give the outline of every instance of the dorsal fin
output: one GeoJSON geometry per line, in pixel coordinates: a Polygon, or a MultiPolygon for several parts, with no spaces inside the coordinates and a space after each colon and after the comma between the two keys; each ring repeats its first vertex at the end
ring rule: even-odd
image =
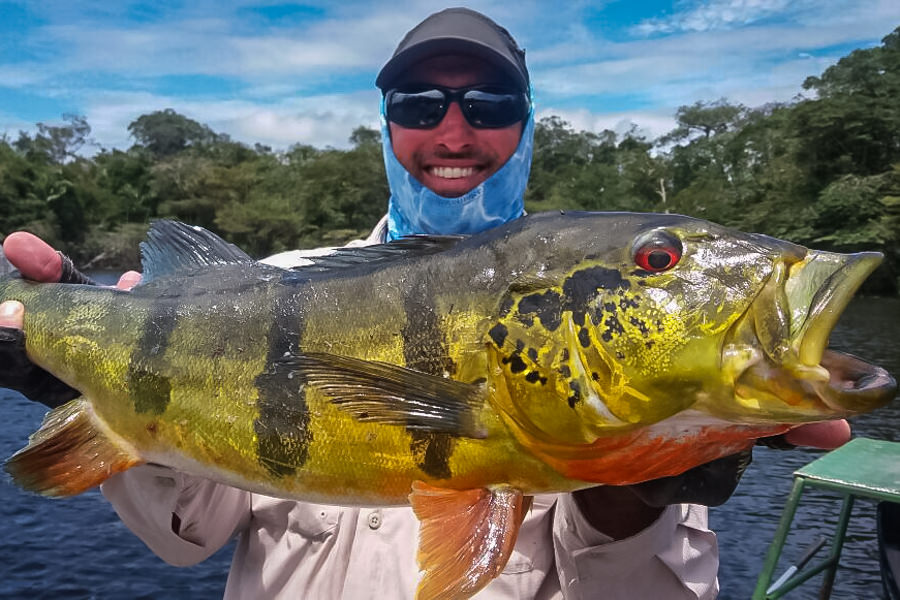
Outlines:
{"type": "Polygon", "coordinates": [[[319,256],[303,257],[309,260],[314,264],[295,267],[293,270],[299,273],[320,273],[362,265],[373,266],[413,257],[434,254],[451,248],[468,236],[454,235],[415,235],[402,238],[388,243],[364,246],[335,248],[333,253],[319,256]]]}
{"type": "Polygon", "coordinates": [[[191,226],[177,221],[167,220],[157,220],[151,224],[146,240],[140,244],[142,256],[142,284],[162,276],[189,273],[212,265],[233,264],[251,264],[255,262],[251,257],[235,246],[227,242],[215,234],[199,226],[191,226]]]}

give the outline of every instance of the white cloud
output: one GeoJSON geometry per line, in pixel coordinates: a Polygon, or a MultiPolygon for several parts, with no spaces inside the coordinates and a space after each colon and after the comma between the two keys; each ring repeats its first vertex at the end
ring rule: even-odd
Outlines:
{"type": "Polygon", "coordinates": [[[808,76],[817,75],[840,58],[845,52],[836,51],[824,56],[820,49],[881,38],[888,33],[885,21],[875,24],[868,16],[859,19],[855,26],[831,25],[810,29],[803,26],[788,24],[757,26],[728,31],[693,32],[648,39],[613,42],[597,39],[583,41],[578,49],[567,44],[545,49],[539,54],[533,72],[538,102],[569,107],[579,104],[598,114],[604,112],[604,102],[614,102],[617,107],[630,96],[639,104],[672,115],[679,106],[699,101],[712,101],[721,97],[750,106],[789,101],[802,91],[802,83],[808,76]],[[565,60],[566,55],[580,57],[573,60],[565,60]]]}
{"type": "Polygon", "coordinates": [[[0,63],[0,83],[3,87],[12,88],[21,88],[39,84],[47,80],[48,76],[40,63],[31,63],[25,64],[21,63],[16,65],[8,64],[4,65],[0,63]]]}
{"type": "Polygon", "coordinates": [[[677,9],[672,15],[644,20],[633,28],[634,33],[644,36],[685,32],[704,32],[730,30],[767,21],[794,24],[807,30],[848,26],[850,30],[844,29],[843,34],[858,35],[860,26],[871,32],[872,25],[880,30],[900,19],[900,5],[894,0],[832,0],[825,2],[818,0],[713,0],[709,1],[691,0],[675,4],[677,9]]]}
{"type": "Polygon", "coordinates": [[[585,109],[560,109],[550,106],[538,111],[536,115],[538,119],[551,116],[558,116],[571,125],[574,130],[598,133],[608,130],[615,132],[620,137],[633,131],[649,140],[657,138],[671,131],[675,126],[674,115],[652,110],[641,110],[595,113],[585,109]]]}
{"type": "Polygon", "coordinates": [[[5,138],[10,141],[15,141],[18,137],[18,131],[30,132],[35,129],[35,124],[27,122],[14,115],[6,114],[0,111],[0,139],[5,138]]]}
{"type": "MultiPolygon", "coordinates": [[[[227,2],[219,7],[207,2],[174,10],[162,21],[137,22],[116,18],[115,9],[106,10],[97,5],[91,10],[78,11],[54,2],[43,8],[42,15],[50,24],[36,28],[32,33],[31,45],[57,53],[53,61],[45,65],[52,73],[59,74],[82,71],[122,76],[126,78],[194,74],[237,77],[249,82],[287,76],[299,77],[328,70],[336,72],[349,69],[374,74],[391,54],[402,36],[423,17],[446,6],[439,1],[421,0],[399,12],[395,6],[353,2],[337,4],[322,3],[323,16],[299,23],[267,27],[245,28],[236,12],[242,2],[227,2]]],[[[511,5],[499,2],[472,2],[470,6],[492,16],[508,27],[521,41],[530,35],[536,45],[547,44],[548,35],[570,38],[568,29],[582,10],[578,3],[548,12],[545,3],[531,0],[511,5]],[[544,26],[535,31],[534,22],[544,26]]]]}
{"type": "MultiPolygon", "coordinates": [[[[426,15],[446,6],[438,0],[414,0],[400,11],[393,5],[351,1],[337,4],[316,0],[302,4],[319,12],[309,19],[256,20],[241,9],[260,2],[233,0],[142,6],[103,2],[49,0],[28,5],[48,24],[30,31],[27,57],[52,55],[52,59],[18,63],[0,61],[0,85],[54,101],[50,105],[87,116],[97,138],[106,146],[128,147],[127,124],[141,114],[169,107],[242,141],[284,147],[297,142],[344,147],[353,128],[361,124],[377,127],[377,93],[373,88],[374,76],[404,33],[426,15]],[[165,81],[179,75],[200,75],[224,81],[221,93],[211,83],[208,102],[165,81]],[[160,18],[123,19],[136,9],[161,12],[160,18]],[[335,94],[337,80],[347,93],[335,94]]],[[[569,2],[477,0],[469,5],[497,19],[526,47],[541,115],[552,111],[585,130],[620,129],[633,121],[654,137],[671,130],[674,111],[680,105],[722,97],[751,106],[792,99],[807,76],[818,74],[844,52],[822,55],[825,48],[877,43],[900,19],[898,0],[797,0],[719,0],[676,2],[674,14],[641,23],[648,37],[631,38],[620,28],[615,43],[585,15],[603,13],[597,3],[580,0],[569,2]],[[641,111],[620,112],[621,100],[633,96],[641,111]],[[616,100],[615,113],[603,106],[616,100]]],[[[10,130],[17,117],[8,108],[0,126],[10,130]]]]}
{"type": "Polygon", "coordinates": [[[807,0],[803,2],[796,0],[713,0],[709,2],[697,2],[681,3],[688,8],[665,18],[654,18],[643,21],[634,28],[637,33],[647,35],[685,31],[707,31],[730,28],[750,24],[775,15],[783,16],[787,10],[795,11],[813,4],[807,0]]]}
{"type": "Polygon", "coordinates": [[[291,99],[280,103],[264,105],[242,100],[227,100],[212,102],[187,101],[173,97],[141,93],[97,94],[89,99],[85,115],[92,128],[92,137],[105,147],[126,148],[134,142],[128,138],[127,126],[140,115],[168,108],[206,125],[215,131],[229,134],[233,139],[249,144],[262,143],[281,150],[299,142],[320,147],[347,148],[349,135],[359,125],[378,128],[378,92],[373,92],[344,95],[329,95],[291,99]]]}

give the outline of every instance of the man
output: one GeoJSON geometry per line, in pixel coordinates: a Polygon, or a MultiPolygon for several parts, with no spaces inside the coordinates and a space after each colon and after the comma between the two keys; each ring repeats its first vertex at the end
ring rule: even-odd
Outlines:
{"type": "MultiPolygon", "coordinates": [[[[363,244],[383,242],[416,233],[475,233],[523,215],[523,196],[530,166],[534,120],[524,54],[505,30],[478,13],[464,9],[450,9],[430,16],[407,35],[375,81],[383,93],[383,131],[384,155],[391,192],[387,215],[363,244]]],[[[417,521],[409,508],[344,508],[276,499],[239,490],[157,466],[145,465],[112,477],[102,489],[122,519],[155,553],[174,565],[189,565],[206,559],[235,535],[240,536],[225,594],[229,598],[412,598],[418,577],[415,560],[417,521]]],[[[653,482],[649,487],[599,487],[572,494],[538,496],[522,528],[514,551],[504,571],[478,598],[714,598],[717,592],[717,548],[714,534],[706,528],[706,508],[685,504],[651,507],[684,498],[675,486],[653,482]]],[[[72,280],[77,272],[54,252],[23,233],[8,238],[5,251],[25,276],[39,280],[72,280]]],[[[60,403],[74,394],[23,362],[17,386],[31,398],[50,404],[60,403]]],[[[10,302],[0,306],[0,326],[21,327],[22,306],[10,302]]],[[[309,253],[289,252],[268,259],[273,265],[292,266],[309,253]]],[[[21,332],[6,328],[7,345],[21,342],[21,332]]],[[[135,282],[134,274],[126,274],[119,285],[127,288],[135,282]]],[[[10,385],[10,374],[0,374],[0,384],[10,385]]],[[[6,352],[24,362],[24,353],[6,352]]]]}

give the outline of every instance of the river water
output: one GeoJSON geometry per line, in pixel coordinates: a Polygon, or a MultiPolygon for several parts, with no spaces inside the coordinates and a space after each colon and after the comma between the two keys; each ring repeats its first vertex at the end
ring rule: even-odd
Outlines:
{"type": "MultiPolygon", "coordinates": [[[[0,482],[0,598],[155,599],[181,598],[212,599],[222,595],[232,552],[231,544],[200,565],[188,568],[174,568],[162,562],[128,531],[96,490],[68,499],[49,500],[19,491],[5,475],[0,482]]],[[[732,498],[723,506],[711,509],[711,527],[719,534],[721,600],[749,598],[791,486],[791,472],[822,454],[811,450],[778,451],[761,448],[754,451],[754,461],[732,498]]],[[[832,336],[831,345],[887,367],[896,377],[900,371],[900,298],[859,298],[851,304],[832,336]]],[[[873,502],[859,501],[854,508],[832,598],[839,599],[876,599],[882,597],[878,568],[873,502]]],[[[799,508],[783,554],[782,569],[802,554],[809,541],[832,532],[841,504],[834,495],[807,492],[799,508]]],[[[0,457],[6,457],[24,445],[29,434],[39,425],[44,410],[11,392],[0,390],[6,425],[0,429],[0,457]]],[[[854,434],[900,442],[900,401],[853,421],[854,434]]],[[[814,600],[816,586],[809,583],[788,595],[792,599],[814,600]]]]}

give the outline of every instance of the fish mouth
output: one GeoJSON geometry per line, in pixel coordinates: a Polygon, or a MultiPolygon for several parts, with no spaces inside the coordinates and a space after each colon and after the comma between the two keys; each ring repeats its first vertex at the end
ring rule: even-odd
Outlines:
{"type": "Polygon", "coordinates": [[[898,384],[887,371],[854,356],[827,349],[829,337],[839,318],[861,284],[877,267],[884,257],[879,253],[836,254],[828,252],[808,251],[802,260],[777,260],[772,274],[755,300],[730,333],[722,359],[727,370],[735,374],[735,396],[741,420],[799,422],[848,416],[883,406],[893,399],[898,384]]]}
{"type": "Polygon", "coordinates": [[[897,390],[897,382],[885,369],[869,363],[853,355],[826,349],[820,364],[830,372],[829,384],[823,390],[826,394],[824,401],[830,406],[835,407],[852,408],[856,412],[863,412],[877,408],[890,402],[897,390]]]}

